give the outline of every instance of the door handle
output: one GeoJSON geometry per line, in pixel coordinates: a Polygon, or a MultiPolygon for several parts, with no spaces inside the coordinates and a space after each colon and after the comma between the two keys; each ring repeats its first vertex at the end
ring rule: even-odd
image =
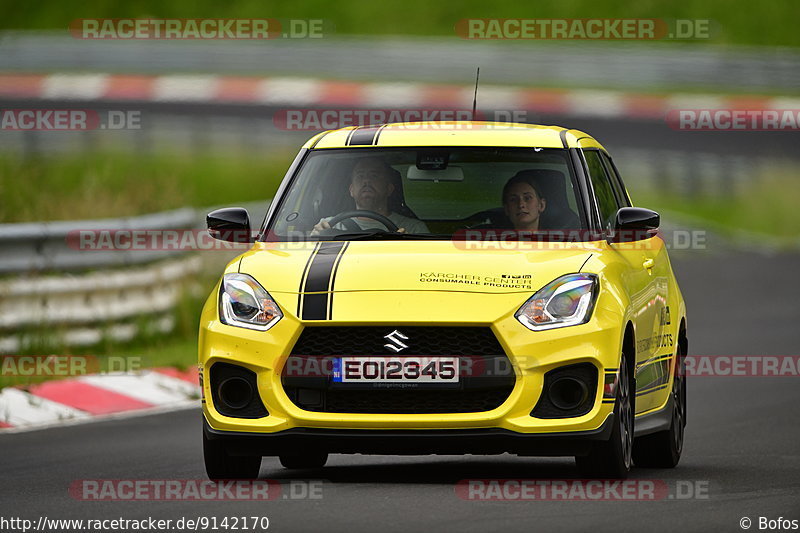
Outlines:
{"type": "Polygon", "coordinates": [[[652,269],[653,268],[655,263],[654,259],[650,258],[646,259],[645,259],[643,263],[643,267],[648,270],[652,269]]]}

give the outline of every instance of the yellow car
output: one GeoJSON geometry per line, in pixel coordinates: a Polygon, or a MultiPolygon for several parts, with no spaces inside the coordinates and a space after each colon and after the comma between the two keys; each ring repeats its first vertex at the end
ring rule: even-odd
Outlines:
{"type": "Polygon", "coordinates": [[[253,242],[250,249],[230,263],[203,308],[199,339],[199,364],[203,393],[205,466],[211,479],[256,478],[262,456],[277,456],[286,468],[320,468],[331,454],[514,454],[526,456],[574,456],[579,468],[590,476],[625,477],[632,466],[675,467],[681,455],[686,417],[686,395],[683,359],[687,352],[686,309],[658,229],[659,214],[633,205],[609,154],[596,140],[582,132],[553,126],[476,122],[431,122],[352,127],[317,134],[305,144],[287,173],[256,236],[252,237],[246,209],[224,208],[208,215],[209,232],[218,239],[253,242]]]}

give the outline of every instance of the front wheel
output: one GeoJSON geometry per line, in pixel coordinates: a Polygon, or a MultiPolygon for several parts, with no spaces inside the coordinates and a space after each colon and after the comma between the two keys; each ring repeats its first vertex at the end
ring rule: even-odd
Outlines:
{"type": "Polygon", "coordinates": [[[663,468],[674,468],[679,462],[683,447],[687,408],[686,393],[685,361],[682,353],[678,353],[678,357],[671,395],[673,407],[670,429],[637,438],[634,443],[633,456],[635,464],[640,467],[663,468]]]}
{"type": "Polygon", "coordinates": [[[222,442],[218,440],[209,440],[204,431],[203,436],[203,449],[206,472],[209,479],[214,480],[255,479],[258,477],[261,463],[261,456],[233,456],[228,454],[222,442]]]}
{"type": "Polygon", "coordinates": [[[586,475],[597,478],[622,479],[626,478],[631,468],[634,427],[634,401],[632,395],[633,385],[624,353],[621,358],[617,383],[616,399],[614,411],[614,423],[611,436],[608,441],[595,444],[588,456],[576,456],[576,463],[580,471],[586,475]]]}

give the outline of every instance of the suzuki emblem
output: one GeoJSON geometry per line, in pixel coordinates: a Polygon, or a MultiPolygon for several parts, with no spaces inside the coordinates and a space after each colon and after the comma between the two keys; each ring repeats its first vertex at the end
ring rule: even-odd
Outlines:
{"type": "Polygon", "coordinates": [[[407,340],[409,338],[397,330],[395,330],[383,337],[389,341],[387,344],[384,344],[384,347],[397,353],[405,349],[409,346],[402,341],[407,340]]]}

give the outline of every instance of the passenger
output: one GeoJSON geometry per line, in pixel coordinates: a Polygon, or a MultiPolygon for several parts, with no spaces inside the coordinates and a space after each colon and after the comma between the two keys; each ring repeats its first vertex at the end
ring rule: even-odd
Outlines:
{"type": "Polygon", "coordinates": [[[502,200],[506,216],[511,221],[513,228],[518,231],[540,231],[540,216],[545,211],[547,202],[541,193],[541,189],[535,178],[535,171],[523,170],[514,175],[503,187],[502,200]]]}

